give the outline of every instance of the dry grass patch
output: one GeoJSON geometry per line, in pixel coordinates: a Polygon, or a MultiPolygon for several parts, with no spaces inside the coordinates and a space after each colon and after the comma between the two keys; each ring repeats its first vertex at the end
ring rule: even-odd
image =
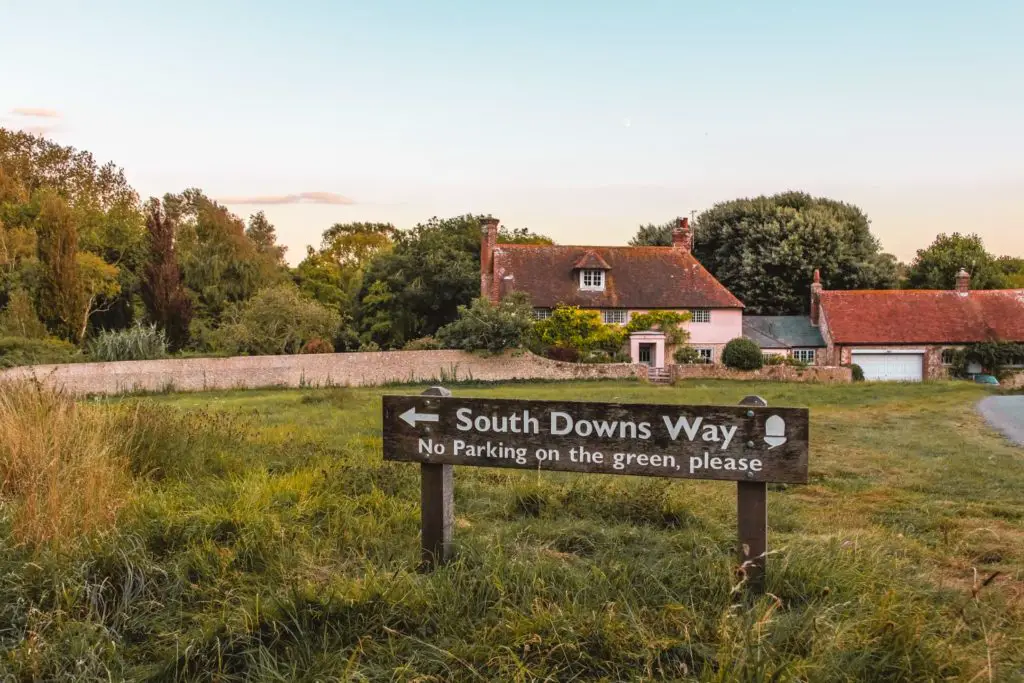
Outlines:
{"type": "Polygon", "coordinates": [[[4,517],[9,518],[13,537],[21,543],[64,545],[86,534],[108,527],[128,499],[131,483],[122,447],[125,438],[115,415],[106,410],[78,403],[69,395],[51,391],[30,383],[0,384],[0,501],[4,517]]]}

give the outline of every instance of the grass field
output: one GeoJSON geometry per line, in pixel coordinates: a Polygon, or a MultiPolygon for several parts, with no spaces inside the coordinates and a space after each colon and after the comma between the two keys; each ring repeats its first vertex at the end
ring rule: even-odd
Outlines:
{"type": "MultiPolygon", "coordinates": [[[[115,517],[87,533],[41,532],[18,521],[25,494],[6,496],[0,530],[0,675],[15,680],[401,681],[666,680],[741,681],[1024,681],[1024,454],[986,427],[973,410],[986,389],[968,384],[830,386],[704,382],[665,387],[619,382],[455,387],[457,395],[637,402],[733,404],[753,392],[777,406],[810,406],[812,413],[811,483],[770,488],[768,595],[747,604],[735,580],[735,484],[458,467],[456,473],[457,561],[433,574],[418,573],[418,466],[381,461],[380,390],[337,389],[174,395],[89,403],[84,411],[128,415],[123,446],[131,475],[115,517]]],[[[389,393],[419,393],[414,386],[389,393]]]]}

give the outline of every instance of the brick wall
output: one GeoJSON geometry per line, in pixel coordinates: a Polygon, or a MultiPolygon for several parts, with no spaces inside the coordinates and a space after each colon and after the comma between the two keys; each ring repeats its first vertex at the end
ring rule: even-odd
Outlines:
{"type": "Polygon", "coordinates": [[[646,377],[646,368],[630,364],[580,364],[556,362],[526,353],[486,357],[460,351],[410,351],[218,358],[172,359],[148,361],[33,366],[13,368],[0,372],[0,381],[36,379],[46,385],[79,394],[115,394],[136,391],[195,391],[219,389],[344,385],[371,386],[394,382],[434,382],[468,380],[495,381],[517,379],[546,379],[557,380],[646,377]]]}
{"type": "Polygon", "coordinates": [[[724,379],[799,382],[842,383],[852,383],[852,372],[849,368],[813,365],[806,368],[800,368],[789,366],[767,366],[755,371],[743,371],[735,370],[719,365],[696,365],[672,365],[670,369],[673,380],[696,379],[724,379]]]}

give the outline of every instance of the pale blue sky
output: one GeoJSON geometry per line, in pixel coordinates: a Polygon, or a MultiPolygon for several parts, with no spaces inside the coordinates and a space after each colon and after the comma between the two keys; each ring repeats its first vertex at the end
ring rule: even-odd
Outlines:
{"type": "Polygon", "coordinates": [[[296,258],[334,221],[388,220],[403,228],[435,214],[492,213],[513,227],[526,225],[564,242],[625,243],[640,222],[661,221],[735,197],[797,188],[856,203],[867,211],[886,248],[907,259],[940,231],[979,231],[992,251],[1024,254],[1024,2],[832,2],[550,1],[198,2],[5,0],[0,15],[0,125],[46,130],[49,136],[120,164],[144,196],[198,185],[216,198],[258,198],[322,191],[350,198],[353,204],[231,204],[241,216],[263,207],[296,258]]]}

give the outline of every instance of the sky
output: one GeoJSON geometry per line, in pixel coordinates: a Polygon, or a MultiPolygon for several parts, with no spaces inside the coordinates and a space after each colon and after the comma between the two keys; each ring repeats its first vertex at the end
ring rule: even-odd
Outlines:
{"type": "Polygon", "coordinates": [[[264,209],[294,261],[334,222],[385,221],[404,229],[435,215],[492,214],[511,227],[529,227],[562,243],[625,244],[640,223],[661,223],[736,197],[800,190],[856,204],[866,211],[885,249],[906,260],[941,232],[978,232],[991,252],[1024,254],[1024,1],[808,1],[577,0],[496,2],[476,0],[271,1],[178,0],[174,2],[3,0],[0,9],[0,126],[30,130],[119,164],[143,197],[199,187],[243,217],[264,209]]]}

